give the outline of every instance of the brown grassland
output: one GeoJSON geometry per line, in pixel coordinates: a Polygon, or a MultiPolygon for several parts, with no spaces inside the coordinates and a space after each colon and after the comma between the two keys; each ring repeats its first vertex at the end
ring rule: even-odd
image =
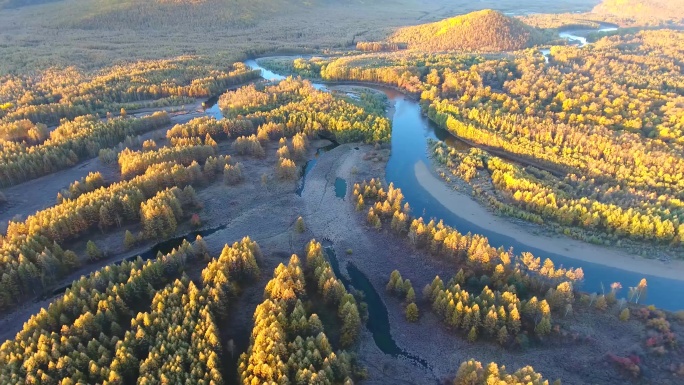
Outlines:
{"type": "Polygon", "coordinates": [[[541,28],[553,28],[579,26],[594,28],[598,26],[597,22],[601,21],[616,24],[622,27],[648,27],[652,28],[665,26],[674,27],[681,24],[684,19],[684,1],[680,0],[604,0],[597,5],[589,12],[581,12],[552,14],[552,12],[541,14],[532,14],[519,17],[527,24],[541,28]]]}
{"type": "Polygon", "coordinates": [[[566,12],[592,9],[597,0],[575,0],[571,2],[549,2],[538,0],[515,2],[488,0],[479,2],[434,0],[379,0],[340,2],[329,0],[301,1],[297,0],[257,1],[238,0],[166,1],[160,4],[137,0],[110,1],[96,0],[57,0],[38,5],[16,6],[27,1],[11,0],[0,7],[0,73],[32,72],[46,67],[75,65],[89,70],[117,63],[146,59],[166,58],[187,54],[205,55],[224,63],[266,53],[349,47],[359,40],[381,40],[397,27],[429,22],[485,8],[491,8],[507,14],[525,14],[531,12],[566,12]]]}

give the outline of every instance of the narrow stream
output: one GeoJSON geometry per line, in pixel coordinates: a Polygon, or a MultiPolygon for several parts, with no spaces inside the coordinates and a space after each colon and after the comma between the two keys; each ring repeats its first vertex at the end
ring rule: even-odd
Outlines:
{"type": "MultiPolygon", "coordinates": [[[[163,241],[155,245],[139,255],[144,260],[152,259],[159,253],[166,254],[177,248],[185,241],[187,241],[191,243],[196,240],[197,236],[206,237],[218,231],[225,229],[228,225],[221,225],[219,226],[203,230],[194,231],[187,234],[163,241]]],[[[129,261],[135,260],[138,256],[135,256],[125,259],[129,261]]]]}
{"type": "MultiPolygon", "coordinates": [[[[226,225],[219,226],[207,229],[190,232],[184,235],[169,239],[158,243],[143,252],[113,263],[114,264],[120,264],[126,261],[133,261],[140,257],[144,260],[154,259],[158,253],[166,254],[177,248],[185,241],[192,242],[196,240],[197,236],[205,237],[210,235],[227,227],[226,225]]],[[[53,290],[51,294],[53,296],[64,293],[68,288],[72,286],[73,282],[53,290]]]]}
{"type": "Polygon", "coordinates": [[[374,341],[383,353],[396,357],[402,357],[426,369],[431,369],[428,362],[419,357],[411,354],[402,349],[397,345],[392,336],[390,330],[389,316],[386,306],[368,278],[353,263],[347,263],[346,268],[349,275],[349,278],[342,274],[340,270],[339,263],[332,245],[327,241],[328,245],[324,247],[325,252],[336,275],[343,283],[348,290],[352,287],[364,293],[364,300],[368,305],[368,310],[369,314],[366,326],[373,335],[374,341]]]}
{"type": "MultiPolygon", "coordinates": [[[[559,36],[572,44],[576,44],[580,47],[583,47],[588,44],[586,36],[590,33],[597,32],[610,32],[618,30],[618,26],[613,24],[605,23],[599,23],[599,28],[597,29],[586,28],[582,29],[576,28],[567,29],[559,32],[559,36]]],[[[550,51],[549,47],[539,50],[544,57],[546,63],[549,63],[550,51]]]]}
{"type": "Polygon", "coordinates": [[[300,179],[296,194],[301,197],[303,191],[305,187],[306,180],[309,173],[313,168],[316,164],[320,155],[324,153],[333,149],[339,145],[338,143],[333,141],[328,145],[317,149],[313,159],[308,160],[302,168],[300,175],[300,179]]]}

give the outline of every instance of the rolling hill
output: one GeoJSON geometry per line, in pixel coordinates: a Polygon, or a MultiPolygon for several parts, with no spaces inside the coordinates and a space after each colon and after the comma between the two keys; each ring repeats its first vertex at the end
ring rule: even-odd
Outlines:
{"type": "Polygon", "coordinates": [[[533,45],[542,40],[542,33],[526,25],[518,20],[508,17],[494,10],[482,10],[432,23],[402,28],[395,32],[389,40],[396,43],[406,43],[410,49],[418,49],[432,51],[460,50],[467,51],[508,51],[521,49],[533,45]]]}
{"type": "Polygon", "coordinates": [[[613,16],[638,21],[669,21],[677,23],[684,21],[684,0],[605,0],[591,11],[594,13],[613,16]]]}

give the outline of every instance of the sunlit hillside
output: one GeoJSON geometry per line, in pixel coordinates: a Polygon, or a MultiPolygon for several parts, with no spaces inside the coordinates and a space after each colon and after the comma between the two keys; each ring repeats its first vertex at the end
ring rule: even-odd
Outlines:
{"type": "Polygon", "coordinates": [[[643,20],[653,20],[680,22],[684,19],[684,0],[605,0],[595,7],[593,13],[611,15],[624,18],[629,18],[636,21],[643,20]]]}
{"type": "Polygon", "coordinates": [[[598,4],[589,12],[571,12],[554,14],[550,11],[519,16],[519,19],[529,25],[542,28],[567,28],[575,26],[581,26],[589,28],[598,28],[598,22],[606,22],[618,25],[622,27],[665,26],[681,26],[684,21],[684,0],[605,0],[598,4]]]}
{"type": "Polygon", "coordinates": [[[432,23],[403,28],[391,36],[390,41],[408,44],[409,48],[435,51],[454,50],[481,51],[507,51],[525,48],[542,40],[542,34],[519,21],[492,10],[482,10],[432,23]]]}

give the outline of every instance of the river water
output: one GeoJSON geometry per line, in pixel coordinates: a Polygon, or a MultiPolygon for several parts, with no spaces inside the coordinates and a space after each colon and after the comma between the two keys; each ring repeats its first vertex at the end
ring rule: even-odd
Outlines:
{"type": "MultiPolygon", "coordinates": [[[[626,287],[637,284],[642,277],[648,279],[648,293],[645,301],[663,309],[676,310],[684,308],[684,281],[655,277],[583,261],[544,251],[514,238],[476,225],[445,208],[430,192],[422,187],[415,178],[414,166],[420,162],[430,164],[428,153],[428,140],[441,140],[453,147],[463,149],[465,145],[457,138],[430,122],[422,113],[419,104],[394,89],[370,86],[385,93],[394,109],[392,119],[391,154],[386,167],[385,180],[401,189],[414,214],[426,218],[439,218],[462,233],[475,233],[485,235],[494,247],[514,248],[516,253],[530,252],[539,257],[552,259],[557,266],[582,267],[586,276],[582,289],[591,292],[599,292],[613,282],[621,282],[626,287]]],[[[363,291],[368,304],[369,318],[367,326],[377,345],[383,353],[409,360],[417,365],[430,370],[429,364],[419,357],[411,354],[399,347],[392,337],[387,308],[367,277],[352,263],[346,263],[347,277],[341,272],[338,260],[331,245],[326,245],[325,251],[337,276],[348,287],[363,291]]],[[[166,253],[177,247],[185,240],[192,241],[198,235],[206,236],[226,226],[191,233],[159,243],[142,254],[143,259],[153,258],[158,252],[166,253]]],[[[314,158],[306,162],[297,194],[301,194],[306,185],[306,176],[315,166],[319,155],[337,146],[337,142],[318,150],[314,158]]],[[[286,78],[262,67],[254,60],[247,60],[246,65],[254,69],[261,69],[263,79],[275,81],[286,78]]],[[[346,195],[347,181],[337,178],[335,182],[335,191],[341,203],[346,195]]],[[[224,118],[214,99],[204,113],[219,119],[224,118]]],[[[560,35],[586,45],[586,39],[567,31],[560,35]]],[[[327,90],[326,84],[312,83],[318,90],[327,90]]],[[[55,290],[54,294],[63,293],[67,286],[55,290]]],[[[542,54],[548,59],[549,50],[542,50],[542,54]]],[[[606,27],[601,31],[609,31],[611,27],[606,27]]]]}
{"type": "Polygon", "coordinates": [[[587,33],[596,32],[608,32],[617,31],[618,28],[614,25],[607,24],[601,23],[599,29],[571,29],[559,32],[559,36],[573,43],[575,42],[581,47],[585,46],[588,42],[585,36],[587,33]]]}
{"type": "MultiPolygon", "coordinates": [[[[119,264],[126,261],[130,262],[135,260],[139,257],[143,260],[149,260],[157,257],[160,252],[163,255],[167,254],[182,245],[184,241],[192,243],[196,240],[197,236],[206,237],[220,230],[226,229],[227,225],[222,225],[202,230],[193,231],[180,236],[168,239],[158,243],[139,254],[134,255],[114,263],[115,264],[119,264]]],[[[69,288],[73,285],[73,281],[52,291],[51,295],[56,295],[64,293],[69,288]]]]}
{"type": "Polygon", "coordinates": [[[397,345],[392,335],[389,320],[389,315],[386,307],[380,296],[374,288],[370,280],[353,263],[347,263],[346,268],[349,278],[342,274],[333,246],[324,240],[324,250],[336,275],[343,283],[347,289],[353,288],[364,293],[364,300],[368,305],[368,320],[366,326],[371,333],[376,344],[383,353],[396,357],[401,357],[417,365],[427,369],[431,369],[429,364],[423,359],[404,350],[397,345]]]}
{"type": "MultiPolygon", "coordinates": [[[[477,233],[486,236],[494,247],[503,246],[507,249],[513,247],[516,253],[530,252],[539,257],[552,259],[556,266],[581,267],[585,274],[585,280],[581,289],[590,292],[601,292],[603,287],[608,288],[612,282],[620,282],[625,288],[622,294],[626,295],[627,287],[636,285],[643,277],[648,280],[648,292],[645,302],[664,309],[675,310],[684,308],[684,281],[656,277],[610,267],[596,263],[587,262],[552,253],[547,252],[509,236],[478,226],[448,210],[417,182],[414,170],[415,163],[422,162],[429,165],[431,161],[428,157],[428,139],[445,140],[452,145],[459,145],[450,134],[437,127],[422,115],[419,104],[397,91],[381,87],[372,87],[384,91],[394,108],[392,119],[391,154],[386,169],[386,181],[400,188],[413,210],[414,215],[442,219],[444,223],[455,228],[462,233],[477,233]]],[[[245,62],[249,67],[262,70],[262,76],[268,80],[281,80],[282,76],[266,70],[253,60],[245,62]]],[[[325,89],[325,84],[315,83],[316,88],[325,89]]]]}
{"type": "MultiPolygon", "coordinates": [[[[572,44],[576,44],[580,47],[583,47],[588,44],[586,36],[588,33],[597,32],[608,32],[617,31],[618,29],[616,25],[605,23],[600,23],[599,29],[570,29],[559,32],[559,37],[568,40],[572,44]]],[[[545,48],[540,50],[545,59],[546,63],[548,63],[550,54],[550,48],[545,48]]]]}

